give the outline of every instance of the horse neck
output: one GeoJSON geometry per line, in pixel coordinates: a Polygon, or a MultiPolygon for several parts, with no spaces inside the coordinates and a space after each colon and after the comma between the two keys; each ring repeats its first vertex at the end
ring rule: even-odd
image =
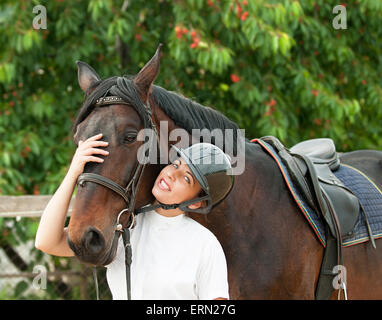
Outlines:
{"type": "Polygon", "coordinates": [[[157,130],[159,138],[160,146],[160,151],[168,154],[171,144],[176,144],[180,139],[184,139],[191,143],[191,135],[187,131],[180,127],[176,125],[174,121],[159,107],[153,99],[151,99],[150,103],[152,107],[153,115],[153,120],[157,130]],[[170,135],[175,130],[182,130],[177,132],[181,134],[181,136],[170,135]],[[173,139],[174,137],[178,138],[175,142],[173,139]]]}

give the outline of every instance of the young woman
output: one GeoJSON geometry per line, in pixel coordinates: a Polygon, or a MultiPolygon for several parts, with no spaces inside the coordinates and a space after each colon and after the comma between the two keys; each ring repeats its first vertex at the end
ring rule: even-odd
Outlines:
{"type": "MultiPolygon", "coordinates": [[[[145,212],[136,216],[134,228],[130,232],[132,250],[131,281],[131,299],[229,299],[228,288],[226,259],[221,245],[212,232],[186,215],[185,212],[194,212],[207,213],[215,205],[226,197],[233,185],[233,177],[229,175],[231,167],[229,159],[220,149],[210,144],[200,143],[183,150],[173,147],[179,157],[162,170],[155,181],[152,192],[156,200],[152,206],[148,206],[145,212]]],[[[82,172],[86,163],[90,161],[102,163],[102,159],[93,155],[100,154],[107,156],[108,152],[96,147],[105,147],[108,143],[100,140],[101,134],[88,139],[84,142],[80,141],[67,174],[62,183],[48,204],[42,216],[36,237],[36,247],[49,254],[64,256],[75,256],[66,241],[67,232],[64,223],[69,203],[78,177],[82,172]]],[[[126,299],[125,265],[123,243],[120,239],[115,260],[107,266],[107,280],[114,299],[126,299]]]]}

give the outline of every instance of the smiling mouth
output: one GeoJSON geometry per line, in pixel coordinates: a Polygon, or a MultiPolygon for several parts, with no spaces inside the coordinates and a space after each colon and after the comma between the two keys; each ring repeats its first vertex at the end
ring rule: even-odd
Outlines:
{"type": "Polygon", "coordinates": [[[169,186],[166,181],[163,178],[159,180],[158,185],[161,190],[170,191],[171,191],[171,190],[169,186]]]}

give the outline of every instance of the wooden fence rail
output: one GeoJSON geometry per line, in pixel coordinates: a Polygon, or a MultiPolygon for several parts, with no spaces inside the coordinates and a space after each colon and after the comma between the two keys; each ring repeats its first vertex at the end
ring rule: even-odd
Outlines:
{"type": "MultiPolygon", "coordinates": [[[[49,201],[53,195],[23,195],[21,196],[0,196],[0,218],[5,217],[40,217],[49,201]]],[[[71,213],[74,199],[73,197],[70,204],[68,211],[68,216],[71,213]]]]}
{"type": "MultiPolygon", "coordinates": [[[[35,218],[41,216],[52,195],[23,195],[19,196],[0,196],[0,218],[35,218]]],[[[87,284],[92,275],[89,272],[89,267],[81,265],[80,270],[61,270],[47,271],[47,275],[48,279],[53,277],[56,280],[49,280],[56,289],[60,297],[65,299],[65,295],[71,287],[74,280],[62,280],[64,277],[72,279],[77,278],[76,282],[79,287],[80,299],[89,299],[89,292],[95,290],[87,284]]],[[[4,284],[7,281],[20,278],[34,278],[37,274],[28,270],[28,265],[19,254],[16,250],[20,249],[14,248],[7,244],[9,249],[4,251],[6,256],[18,271],[13,272],[9,272],[3,267],[0,273],[0,282],[4,284]],[[20,267],[20,263],[15,263],[15,255],[22,262],[20,267]]],[[[74,199],[73,195],[67,214],[69,217],[72,210],[74,199]]],[[[1,252],[4,247],[4,243],[0,247],[1,252]]],[[[107,293],[105,293],[106,298],[109,299],[107,293]]]]}

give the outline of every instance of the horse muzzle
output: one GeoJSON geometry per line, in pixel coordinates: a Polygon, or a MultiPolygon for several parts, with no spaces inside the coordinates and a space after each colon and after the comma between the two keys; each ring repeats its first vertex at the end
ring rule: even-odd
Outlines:
{"type": "Polygon", "coordinates": [[[68,234],[67,241],[69,246],[80,261],[94,265],[100,265],[104,266],[112,262],[115,256],[117,247],[118,239],[118,234],[116,233],[108,246],[105,238],[101,232],[97,228],[93,227],[88,227],[84,233],[81,239],[79,244],[73,243],[68,234]]]}

